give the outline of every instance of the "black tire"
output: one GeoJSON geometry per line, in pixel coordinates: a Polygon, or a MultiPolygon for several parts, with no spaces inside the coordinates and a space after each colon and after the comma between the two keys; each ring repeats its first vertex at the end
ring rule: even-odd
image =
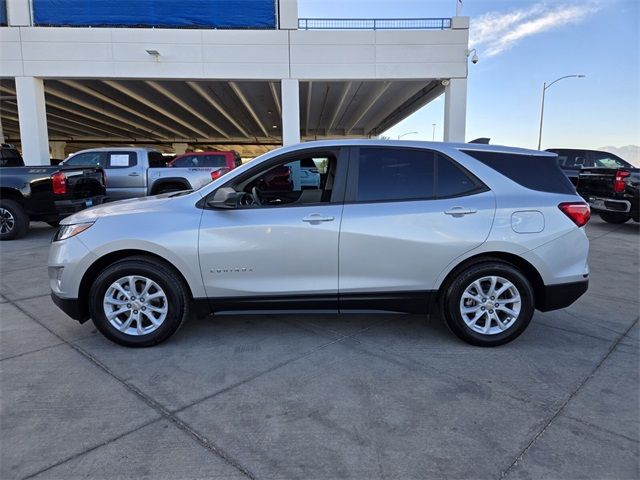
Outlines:
{"type": "MultiPolygon", "coordinates": [[[[532,286],[525,276],[513,265],[499,261],[488,261],[472,265],[459,273],[445,288],[444,295],[441,302],[442,313],[447,325],[454,334],[466,342],[476,346],[489,347],[498,346],[512,341],[524,332],[530,322],[534,312],[534,294],[532,286]],[[521,300],[520,311],[515,321],[504,331],[493,334],[484,334],[471,329],[463,319],[460,309],[460,305],[465,289],[475,281],[486,276],[499,276],[512,283],[518,291],[521,300]]],[[[482,316],[482,325],[486,325],[482,316]]],[[[496,325],[494,320],[489,325],[496,325]]]]}
{"type": "Polygon", "coordinates": [[[190,300],[188,288],[173,269],[160,263],[156,260],[145,257],[130,257],[119,261],[108,267],[100,273],[92,285],[89,294],[89,309],[92,320],[98,330],[110,340],[121,345],[129,347],[146,347],[158,344],[166,340],[178,330],[188,315],[190,300]],[[123,333],[110,323],[106,316],[103,306],[104,297],[108,289],[116,280],[131,275],[144,276],[159,285],[166,295],[167,316],[157,329],[147,334],[137,336],[123,333]]]}
{"type": "Polygon", "coordinates": [[[53,221],[49,222],[45,222],[52,227],[57,228],[59,227],[60,223],[60,221],[53,221]]]}
{"type": "Polygon", "coordinates": [[[599,215],[601,219],[608,223],[615,224],[623,224],[630,220],[630,216],[628,214],[613,212],[600,212],[599,215]]]}
{"type": "Polygon", "coordinates": [[[29,226],[29,218],[20,204],[14,200],[4,199],[0,199],[0,223],[0,240],[10,240],[19,238],[23,236],[28,232],[29,226]]]}

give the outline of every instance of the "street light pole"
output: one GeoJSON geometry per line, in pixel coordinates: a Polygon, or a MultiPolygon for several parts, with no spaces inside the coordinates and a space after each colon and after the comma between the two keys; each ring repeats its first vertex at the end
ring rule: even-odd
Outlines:
{"type": "Polygon", "coordinates": [[[541,148],[541,142],[543,126],[544,111],[545,99],[546,90],[559,81],[564,79],[571,78],[583,78],[586,76],[582,74],[578,74],[574,75],[569,75],[561,77],[555,80],[548,85],[547,85],[546,81],[543,85],[542,96],[541,109],[539,130],[538,143],[538,150],[542,149],[541,148]]]}
{"type": "Polygon", "coordinates": [[[432,136],[432,141],[435,141],[435,135],[436,123],[433,123],[432,125],[433,129],[432,136]]]}

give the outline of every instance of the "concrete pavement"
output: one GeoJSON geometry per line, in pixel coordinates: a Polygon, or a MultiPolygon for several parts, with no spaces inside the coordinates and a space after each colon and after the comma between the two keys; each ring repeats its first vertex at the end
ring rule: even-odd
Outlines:
{"type": "Polygon", "coordinates": [[[512,479],[555,478],[639,478],[640,428],[639,227],[635,222],[615,227],[593,218],[587,229],[591,242],[591,284],[589,292],[573,306],[557,312],[537,313],[526,333],[509,345],[486,350],[460,343],[436,317],[373,315],[305,315],[219,316],[190,321],[169,341],[152,349],[128,350],[104,339],[89,322],[81,326],[61,313],[48,298],[46,259],[52,229],[36,223],[27,238],[0,244],[0,373],[1,413],[0,478],[54,479],[95,478],[198,478],[241,479],[503,478],[512,479]]]}

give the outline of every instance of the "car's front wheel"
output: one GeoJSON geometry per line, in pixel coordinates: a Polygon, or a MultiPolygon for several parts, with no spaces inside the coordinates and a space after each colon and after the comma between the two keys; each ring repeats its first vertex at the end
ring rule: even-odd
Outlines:
{"type": "Polygon", "coordinates": [[[527,328],[534,311],[534,294],[531,284],[519,270],[510,264],[494,261],[471,265],[459,274],[446,288],[442,304],[443,314],[448,326],[459,338],[473,345],[488,347],[502,345],[515,339],[527,328]]]}
{"type": "Polygon", "coordinates": [[[89,306],[91,317],[97,329],[113,342],[129,347],[145,347],[157,344],[165,340],[175,333],[188,315],[189,295],[183,282],[172,269],[145,257],[131,257],[117,262],[102,271],[95,280],[90,290],[89,306]]]}

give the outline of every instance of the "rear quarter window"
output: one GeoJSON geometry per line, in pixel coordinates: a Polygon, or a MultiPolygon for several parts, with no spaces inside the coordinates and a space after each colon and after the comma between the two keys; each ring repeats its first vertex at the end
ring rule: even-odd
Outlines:
{"type": "Polygon", "coordinates": [[[534,190],[551,193],[570,194],[575,194],[575,189],[569,180],[559,167],[557,157],[551,156],[516,154],[502,152],[467,150],[462,150],[462,152],[472,157],[524,187],[534,190]]]}

